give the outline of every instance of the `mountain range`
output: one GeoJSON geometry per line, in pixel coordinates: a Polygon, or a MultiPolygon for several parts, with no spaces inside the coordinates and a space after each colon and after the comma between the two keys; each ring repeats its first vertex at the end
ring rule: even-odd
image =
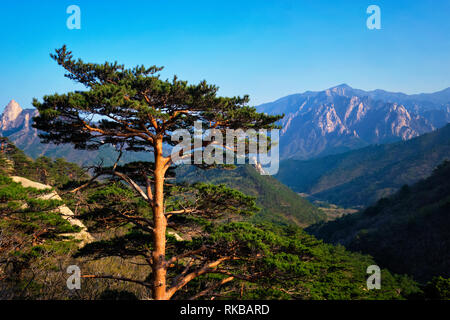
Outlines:
{"type": "MultiPolygon", "coordinates": [[[[406,183],[412,183],[429,175],[436,165],[450,155],[449,140],[449,127],[437,131],[436,129],[445,126],[450,120],[450,88],[435,93],[410,95],[379,90],[367,91],[352,88],[345,84],[322,91],[308,91],[304,93],[291,95],[270,103],[257,107],[258,111],[274,114],[284,113],[285,117],[281,121],[280,153],[281,159],[289,159],[280,162],[280,170],[277,178],[297,192],[312,195],[318,199],[348,207],[363,206],[369,205],[381,197],[389,195],[406,183]],[[432,131],[436,131],[430,135],[412,139],[432,131]]],[[[41,144],[37,130],[32,127],[32,119],[38,112],[34,109],[22,109],[16,101],[12,100],[5,108],[0,118],[0,135],[7,137],[28,155],[34,158],[44,155],[54,158],[60,157],[80,165],[91,165],[102,160],[105,165],[112,164],[118,155],[112,147],[105,147],[95,151],[76,150],[70,145],[41,144]]],[[[122,157],[122,162],[141,160],[148,160],[146,155],[136,153],[122,157]]]]}
{"type": "Polygon", "coordinates": [[[450,123],[444,127],[410,140],[380,145],[373,145],[344,153],[308,160],[296,160],[290,159],[281,161],[279,171],[276,178],[297,192],[307,194],[315,198],[346,207],[370,205],[382,197],[388,196],[406,184],[411,184],[429,176],[435,167],[445,160],[450,158],[450,123]]]}
{"type": "Polygon", "coordinates": [[[280,138],[280,158],[285,159],[307,159],[339,153],[373,144],[380,144],[409,139],[434,130],[443,126],[450,121],[450,88],[434,93],[409,95],[402,93],[395,93],[382,90],[365,91],[343,84],[323,91],[309,91],[284,97],[273,102],[264,104],[257,107],[258,111],[270,114],[286,114],[280,123],[282,127],[280,138]]]}
{"type": "MultiPolygon", "coordinates": [[[[439,275],[449,276],[449,185],[450,163],[443,160],[450,158],[450,134],[449,113],[450,89],[431,94],[408,95],[377,90],[364,91],[342,85],[319,92],[308,92],[283,98],[273,103],[259,106],[259,111],[275,114],[285,113],[280,144],[281,152],[280,173],[275,177],[261,176],[252,165],[239,166],[234,170],[214,170],[203,171],[187,165],[177,169],[177,182],[206,182],[227,185],[255,197],[261,211],[250,219],[257,224],[290,225],[286,232],[292,233],[292,224],[301,227],[326,242],[341,244],[354,251],[372,254],[381,267],[388,267],[398,273],[406,273],[423,282],[439,275]],[[296,193],[306,193],[315,198],[347,207],[370,207],[358,213],[348,215],[328,223],[327,214],[296,193]]],[[[5,136],[35,159],[40,156],[61,157],[79,164],[91,164],[103,157],[106,166],[118,155],[112,147],[95,151],[74,150],[70,145],[41,144],[31,119],[38,113],[33,109],[23,109],[12,99],[0,117],[0,136],[5,136]]],[[[376,263],[356,254],[346,255],[341,246],[335,247],[319,243],[321,247],[313,250],[308,247],[311,237],[295,248],[307,253],[316,252],[326,256],[326,263],[332,267],[323,272],[313,265],[314,271],[327,276],[322,283],[329,284],[331,279],[342,280],[342,274],[348,275],[350,269],[335,265],[338,258],[345,262],[355,260],[356,271],[364,273],[366,266],[376,263]],[[335,278],[328,276],[335,270],[335,278]]],[[[67,170],[58,161],[49,164],[41,159],[36,162],[37,167],[44,165],[45,172],[54,167],[67,179],[67,170]]],[[[35,173],[31,166],[18,166],[35,173]]],[[[127,158],[123,161],[140,160],[136,158],[127,158]]],[[[383,280],[383,288],[391,282],[383,280]]],[[[319,286],[328,290],[328,285],[319,286]]]]}
{"type": "Polygon", "coordinates": [[[31,147],[36,148],[40,143],[38,138],[36,129],[32,128],[32,118],[38,114],[37,109],[29,109],[23,110],[15,100],[11,100],[6,106],[3,113],[0,117],[0,133],[2,136],[9,137],[13,141],[22,149],[28,149],[31,147]]]}
{"type": "MultiPolygon", "coordinates": [[[[373,144],[380,144],[409,139],[442,127],[450,121],[450,88],[434,93],[409,95],[381,90],[365,91],[344,84],[321,91],[307,91],[303,93],[290,95],[257,107],[258,111],[270,114],[286,114],[280,123],[282,127],[280,138],[280,159],[299,159],[304,160],[343,152],[364,147],[373,144]]],[[[22,109],[16,101],[12,100],[5,108],[0,118],[0,135],[6,136],[29,155],[33,157],[44,155],[55,157],[62,157],[79,164],[87,164],[97,161],[101,154],[95,152],[82,152],[82,156],[70,146],[41,145],[37,133],[31,126],[32,117],[38,113],[35,109],[22,109]]],[[[116,156],[115,150],[102,150],[101,155],[108,163],[116,156]]]]}

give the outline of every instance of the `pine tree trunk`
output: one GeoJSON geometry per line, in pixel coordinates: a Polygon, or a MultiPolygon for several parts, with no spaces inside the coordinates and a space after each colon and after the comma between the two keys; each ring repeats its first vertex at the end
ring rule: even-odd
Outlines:
{"type": "Polygon", "coordinates": [[[165,173],[164,166],[165,165],[162,150],[162,139],[156,141],[155,160],[155,169],[154,173],[155,185],[153,207],[154,230],[153,234],[154,240],[153,257],[153,298],[156,300],[166,300],[166,279],[165,256],[166,234],[166,230],[167,222],[164,213],[164,177],[165,173]]]}

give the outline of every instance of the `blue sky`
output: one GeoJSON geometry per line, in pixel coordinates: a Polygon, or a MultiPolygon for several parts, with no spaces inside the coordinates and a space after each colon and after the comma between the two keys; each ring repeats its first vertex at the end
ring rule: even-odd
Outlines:
{"type": "Polygon", "coordinates": [[[384,1],[346,0],[338,1],[312,0],[308,1],[234,0],[188,0],[66,1],[31,0],[27,1],[0,1],[0,38],[2,42],[0,53],[0,112],[12,97],[26,108],[31,106],[32,97],[41,98],[44,94],[61,93],[79,88],[71,81],[63,77],[64,71],[49,58],[49,53],[66,43],[75,56],[91,62],[117,61],[131,67],[138,64],[166,66],[162,78],[171,78],[175,73],[182,79],[197,82],[204,79],[219,86],[221,95],[238,95],[249,94],[253,105],[271,101],[289,94],[311,90],[320,90],[343,83],[366,90],[379,88],[410,93],[438,91],[450,86],[450,18],[450,0],[395,0],[384,1]],[[367,8],[371,3],[381,7],[381,30],[370,30],[366,28],[367,8]],[[65,26],[68,15],[65,10],[72,3],[81,8],[81,30],[70,30],[65,26]]]}

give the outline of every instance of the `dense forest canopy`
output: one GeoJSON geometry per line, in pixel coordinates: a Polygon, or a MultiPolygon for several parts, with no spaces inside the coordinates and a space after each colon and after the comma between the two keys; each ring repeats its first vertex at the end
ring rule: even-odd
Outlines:
{"type": "Polygon", "coordinates": [[[449,237],[450,219],[450,161],[446,160],[436,167],[431,176],[410,186],[405,185],[396,193],[389,197],[381,199],[373,205],[359,213],[341,218],[331,222],[311,226],[307,230],[318,237],[328,242],[341,244],[352,250],[366,253],[372,255],[382,265],[395,272],[408,274],[423,282],[428,281],[436,276],[450,277],[450,241],[449,237]]]}

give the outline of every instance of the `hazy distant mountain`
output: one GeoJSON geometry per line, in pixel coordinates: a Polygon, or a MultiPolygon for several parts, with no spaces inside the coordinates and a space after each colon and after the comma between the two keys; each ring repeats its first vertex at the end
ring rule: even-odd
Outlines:
{"type": "Polygon", "coordinates": [[[276,178],[297,192],[309,194],[319,199],[324,200],[347,207],[352,206],[364,206],[369,205],[381,198],[391,194],[406,184],[411,184],[430,175],[432,171],[439,163],[450,158],[450,123],[446,126],[430,133],[425,134],[407,141],[402,141],[389,144],[374,145],[340,154],[305,161],[288,159],[280,163],[280,170],[276,178]]]}
{"type": "Polygon", "coordinates": [[[315,92],[308,91],[304,93],[291,95],[270,103],[264,104],[257,107],[259,111],[274,114],[284,113],[285,117],[280,121],[283,128],[281,132],[280,151],[281,158],[307,159],[346,151],[377,143],[387,143],[402,140],[407,140],[443,126],[450,121],[450,88],[433,94],[426,94],[408,95],[401,93],[393,93],[381,90],[367,91],[352,88],[344,84],[323,91],[315,92]]]}
{"type": "MultiPolygon", "coordinates": [[[[117,157],[117,153],[112,147],[106,146],[97,151],[76,150],[70,145],[66,145],[42,144],[38,135],[38,131],[32,127],[32,118],[38,114],[37,109],[22,109],[15,100],[11,100],[5,108],[2,115],[0,115],[0,136],[8,137],[14,144],[28,155],[34,158],[41,156],[46,156],[54,158],[64,158],[69,161],[82,165],[91,165],[103,160],[105,165],[112,164],[117,157]]],[[[137,153],[132,155],[128,155],[124,157],[124,161],[142,160],[145,157],[141,154],[137,153]]]]}
{"type": "Polygon", "coordinates": [[[0,129],[4,135],[11,135],[21,130],[25,131],[34,130],[30,126],[30,119],[37,115],[37,110],[31,109],[23,110],[20,106],[15,100],[11,100],[5,108],[3,113],[0,117],[0,129]]]}
{"type": "Polygon", "coordinates": [[[371,91],[366,91],[355,89],[352,90],[359,95],[363,95],[368,96],[376,100],[380,100],[388,102],[396,102],[405,105],[408,109],[412,109],[416,107],[423,110],[427,110],[439,109],[443,106],[449,106],[450,100],[450,88],[449,88],[433,93],[429,93],[415,94],[409,95],[402,93],[395,93],[382,90],[379,89],[371,91]]]}
{"type": "Polygon", "coordinates": [[[31,127],[32,117],[36,116],[38,113],[36,109],[22,109],[18,103],[14,100],[11,100],[5,108],[2,115],[0,115],[0,135],[8,137],[21,149],[27,152],[31,151],[32,156],[38,155],[45,150],[45,145],[40,145],[40,141],[37,135],[37,130],[31,127]]]}

